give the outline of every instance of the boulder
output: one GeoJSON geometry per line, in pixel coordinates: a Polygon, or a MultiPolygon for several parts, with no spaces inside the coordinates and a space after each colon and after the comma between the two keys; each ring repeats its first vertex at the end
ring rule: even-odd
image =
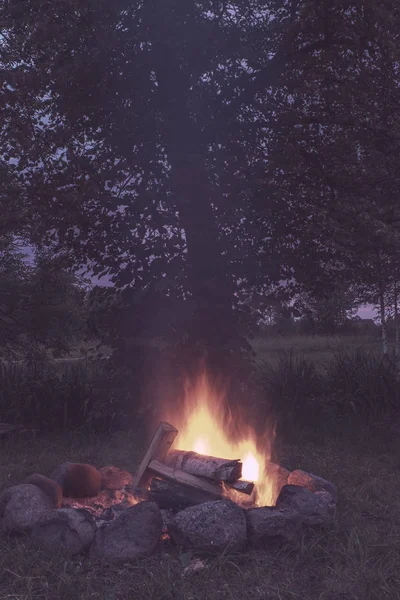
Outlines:
{"type": "Polygon", "coordinates": [[[322,491],[326,491],[330,493],[332,497],[335,502],[337,501],[337,491],[336,486],[332,483],[322,478],[307,472],[300,470],[296,470],[289,474],[287,483],[290,485],[295,485],[303,487],[312,492],[322,491]]]}
{"type": "Polygon", "coordinates": [[[6,489],[0,496],[0,514],[2,530],[6,533],[26,533],[30,532],[35,524],[48,512],[54,508],[54,502],[40,488],[35,485],[29,484],[19,484],[6,489]]]}
{"type": "Polygon", "coordinates": [[[220,552],[226,550],[236,551],[240,549],[246,541],[247,531],[246,517],[243,510],[236,504],[228,500],[216,500],[192,506],[176,514],[168,523],[169,534],[176,543],[186,548],[201,551],[220,552]]]}
{"type": "Polygon", "coordinates": [[[31,537],[34,543],[48,552],[51,553],[58,549],[70,556],[81,553],[87,549],[93,542],[96,530],[96,524],[89,512],[82,509],[62,508],[50,512],[45,515],[37,522],[33,528],[31,537]]]}
{"type": "Polygon", "coordinates": [[[298,512],[294,510],[274,507],[251,508],[245,512],[247,523],[247,535],[249,543],[254,547],[268,547],[291,542],[298,536],[301,530],[302,521],[298,512]]]}
{"type": "Polygon", "coordinates": [[[102,490],[102,475],[94,466],[87,464],[66,462],[60,465],[49,477],[61,486],[64,496],[72,498],[77,498],[94,497],[102,490]]]}
{"type": "Polygon", "coordinates": [[[163,524],[160,510],[155,502],[141,502],[124,511],[118,518],[99,528],[96,533],[94,542],[90,550],[90,557],[111,563],[131,561],[151,553],[155,548],[161,537],[163,524]]]}
{"type": "Polygon", "coordinates": [[[51,479],[40,474],[35,473],[26,478],[24,483],[29,484],[35,485],[45,493],[53,503],[53,508],[60,508],[62,504],[63,495],[61,486],[55,481],[51,479]]]}
{"type": "Polygon", "coordinates": [[[103,489],[114,490],[120,490],[126,486],[131,485],[133,480],[133,475],[126,471],[120,469],[114,466],[108,466],[102,468],[99,470],[102,476],[102,485],[103,489]]]}
{"type": "Polygon", "coordinates": [[[287,485],[282,488],[276,503],[276,507],[295,511],[299,513],[301,521],[304,525],[308,525],[312,526],[329,524],[333,520],[335,513],[336,505],[332,497],[328,492],[324,491],[313,493],[303,487],[292,485],[287,485]]]}

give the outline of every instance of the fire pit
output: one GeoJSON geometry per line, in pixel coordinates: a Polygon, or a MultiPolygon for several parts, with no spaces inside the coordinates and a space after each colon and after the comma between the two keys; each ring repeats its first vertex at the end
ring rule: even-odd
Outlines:
{"type": "Polygon", "coordinates": [[[222,402],[211,402],[213,398],[203,380],[190,396],[197,401],[191,404],[189,414],[180,415],[183,426],[180,430],[166,421],[160,422],[134,476],[113,466],[98,471],[93,465],[62,463],[49,478],[39,474],[32,475],[22,484],[10,487],[0,495],[0,526],[4,533],[28,533],[36,544],[53,552],[58,545],[71,555],[88,551],[91,557],[109,562],[130,561],[153,552],[163,538],[183,547],[199,552],[238,550],[250,546],[268,548],[295,540],[304,527],[326,526],[334,519],[337,497],[336,486],[323,478],[298,470],[291,472],[270,460],[270,447],[267,440],[260,446],[249,427],[241,427],[240,433],[227,438],[221,411],[222,402]],[[92,497],[84,497],[83,489],[92,497]]]}

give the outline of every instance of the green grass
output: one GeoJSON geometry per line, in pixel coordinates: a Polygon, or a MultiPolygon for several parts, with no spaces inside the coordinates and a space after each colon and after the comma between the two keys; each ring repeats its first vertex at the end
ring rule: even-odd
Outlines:
{"type": "MultiPolygon", "coordinates": [[[[152,557],[130,564],[105,567],[82,556],[71,560],[56,554],[50,558],[30,547],[28,540],[0,538],[0,600],[74,600],[78,599],[121,600],[390,600],[400,598],[400,445],[396,439],[372,430],[335,427],[339,434],[330,439],[316,438],[313,444],[299,432],[295,444],[289,445],[277,440],[277,449],[281,462],[290,468],[304,468],[334,481],[338,487],[340,497],[336,523],[326,531],[307,532],[295,547],[278,551],[250,551],[235,555],[224,555],[207,560],[205,568],[190,575],[184,575],[184,562],[178,550],[168,545],[152,557]]],[[[111,463],[134,471],[144,446],[134,433],[106,437],[82,437],[75,435],[42,438],[32,441],[10,442],[0,448],[0,487],[19,482],[34,470],[47,474],[60,462],[66,460],[88,461],[99,467],[111,463]]]]}

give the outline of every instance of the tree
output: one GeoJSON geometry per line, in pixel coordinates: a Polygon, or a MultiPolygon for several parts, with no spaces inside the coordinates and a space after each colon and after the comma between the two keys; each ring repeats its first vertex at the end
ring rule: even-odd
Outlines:
{"type": "Polygon", "coordinates": [[[26,254],[22,252],[17,243],[11,237],[7,240],[3,237],[3,248],[0,252],[0,348],[3,356],[12,357],[34,357],[50,351],[56,356],[68,354],[72,347],[85,336],[85,301],[86,291],[80,279],[60,268],[60,259],[39,254],[35,264],[28,263],[26,254]]]}
{"type": "Polygon", "coordinates": [[[29,337],[38,346],[52,351],[54,357],[60,357],[68,354],[75,344],[83,341],[86,335],[86,299],[88,291],[88,283],[77,275],[62,269],[63,257],[55,257],[40,253],[36,256],[36,262],[24,292],[28,297],[23,321],[29,337]]]}
{"type": "Polygon", "coordinates": [[[3,49],[3,153],[6,157],[7,185],[20,191],[18,196],[31,220],[33,237],[71,246],[79,263],[93,262],[98,273],[108,273],[118,287],[148,288],[166,275],[170,286],[163,292],[193,297],[196,308],[187,328],[189,346],[211,352],[211,362],[232,369],[232,350],[238,347],[239,314],[232,308],[240,285],[260,291],[269,281],[295,280],[312,288],[316,276],[345,267],[355,272],[355,249],[346,247],[359,226],[368,236],[378,225],[371,217],[376,206],[391,209],[397,184],[393,159],[398,149],[398,6],[377,7],[372,1],[231,2],[174,0],[142,3],[125,0],[78,3],[72,0],[49,4],[43,0],[16,0],[2,5],[3,49]]]}
{"type": "Polygon", "coordinates": [[[9,236],[4,236],[0,238],[0,348],[9,352],[16,349],[23,328],[22,323],[22,315],[26,302],[26,297],[25,293],[30,275],[30,269],[25,260],[25,255],[21,250],[16,242],[9,236]]]}

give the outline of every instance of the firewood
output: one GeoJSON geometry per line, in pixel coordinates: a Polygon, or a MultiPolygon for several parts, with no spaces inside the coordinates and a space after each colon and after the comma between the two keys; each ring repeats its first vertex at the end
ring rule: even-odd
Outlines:
{"type": "Polygon", "coordinates": [[[254,482],[252,482],[244,480],[239,480],[235,482],[227,484],[227,487],[232,488],[239,492],[247,495],[251,495],[253,491],[255,486],[254,482]]]}
{"type": "Polygon", "coordinates": [[[183,471],[190,474],[208,478],[215,481],[223,481],[233,483],[240,479],[242,472],[242,462],[238,459],[232,460],[202,455],[195,452],[178,450],[171,450],[166,457],[165,464],[169,466],[183,471]]]}
{"type": "Polygon", "coordinates": [[[165,422],[161,422],[152,439],[144,457],[140,464],[138,469],[133,479],[132,486],[133,489],[145,489],[150,482],[152,475],[148,471],[149,463],[153,460],[163,461],[167,454],[178,432],[176,428],[165,422]]]}
{"type": "Polygon", "coordinates": [[[204,502],[215,500],[215,495],[203,490],[187,486],[176,482],[153,478],[151,482],[147,497],[148,500],[155,501],[161,509],[175,509],[179,510],[204,502]]]}
{"type": "Polygon", "coordinates": [[[168,481],[188,486],[197,490],[200,490],[209,494],[214,499],[220,499],[224,495],[223,490],[221,485],[215,482],[206,480],[178,469],[171,467],[159,461],[154,460],[148,465],[148,469],[157,475],[168,481]]]}

